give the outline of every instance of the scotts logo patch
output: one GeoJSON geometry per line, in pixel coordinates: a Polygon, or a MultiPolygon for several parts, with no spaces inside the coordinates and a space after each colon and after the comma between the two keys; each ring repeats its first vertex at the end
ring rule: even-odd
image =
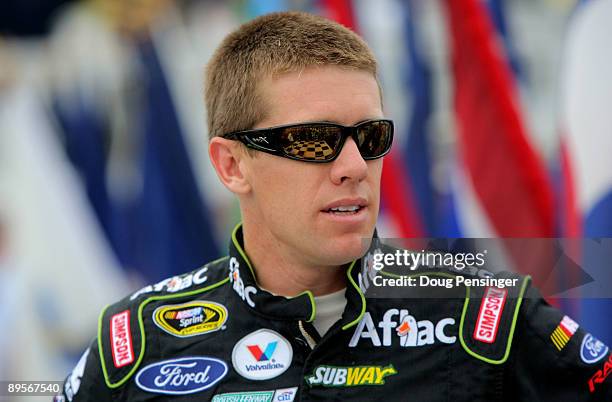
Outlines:
{"type": "Polygon", "coordinates": [[[564,348],[576,331],[578,329],[579,325],[568,316],[564,316],[559,324],[552,333],[550,337],[555,347],[560,351],[564,348]]]}
{"type": "Polygon", "coordinates": [[[297,387],[290,388],[287,388],[275,390],[265,391],[235,392],[215,395],[212,400],[212,402],[290,402],[294,401],[297,391],[297,387]]]}
{"type": "Polygon", "coordinates": [[[581,349],[581,357],[582,361],[588,364],[596,363],[602,359],[608,354],[609,348],[602,342],[590,334],[586,334],[582,342],[581,349]]]}
{"type": "Polygon", "coordinates": [[[375,347],[386,346],[390,346],[398,340],[401,347],[416,347],[433,344],[437,341],[446,344],[453,344],[456,340],[456,336],[449,336],[447,328],[455,324],[454,318],[446,318],[442,319],[436,323],[428,320],[423,320],[417,321],[415,317],[409,314],[408,310],[402,309],[390,309],[385,312],[381,321],[375,324],[371,316],[370,312],[366,312],[357,326],[349,343],[349,347],[356,347],[361,339],[368,340],[375,347]],[[378,328],[382,328],[382,333],[378,332],[378,328]]]}
{"type": "Polygon", "coordinates": [[[217,303],[206,301],[195,301],[177,305],[168,305],[159,307],[154,311],[153,316],[154,321],[157,326],[169,334],[179,337],[188,337],[216,331],[222,328],[227,319],[227,309],[222,305],[217,303]]]}
{"type": "Polygon", "coordinates": [[[276,332],[268,329],[261,329],[250,334],[241,339],[233,348],[232,357],[232,361],[234,368],[242,377],[253,380],[267,380],[278,376],[285,372],[291,365],[293,354],[292,346],[285,338],[276,332]]]}
{"type": "Polygon", "coordinates": [[[202,391],[211,387],[227,375],[228,368],[225,362],[219,359],[208,357],[185,357],[176,359],[167,360],[148,365],[139,371],[135,379],[137,386],[143,390],[148,392],[161,394],[178,395],[190,394],[202,391]]]}
{"type": "Polygon", "coordinates": [[[372,385],[384,385],[387,376],[398,374],[392,364],[385,367],[377,366],[339,367],[322,365],[315,368],[313,374],[306,377],[306,382],[311,386],[341,387],[367,386],[372,385]]]}

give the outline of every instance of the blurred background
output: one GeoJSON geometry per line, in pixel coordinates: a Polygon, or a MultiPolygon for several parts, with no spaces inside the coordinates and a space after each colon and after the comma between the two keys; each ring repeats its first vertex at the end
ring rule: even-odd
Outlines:
{"type": "MultiPolygon", "coordinates": [[[[612,0],[272,0],[268,1],[142,0],[4,0],[0,6],[0,323],[0,380],[62,380],[94,336],[100,308],[142,286],[187,271],[226,253],[230,232],[239,219],[238,203],[219,183],[208,160],[202,69],[223,36],[246,20],[271,11],[294,9],[325,15],[359,32],[379,58],[386,113],[395,120],[397,133],[393,153],[385,158],[379,233],[388,237],[612,237],[612,46],[612,0]]],[[[593,298],[550,299],[607,344],[612,343],[611,299],[593,298]]],[[[612,270],[590,273],[595,283],[611,292],[612,270]]]]}

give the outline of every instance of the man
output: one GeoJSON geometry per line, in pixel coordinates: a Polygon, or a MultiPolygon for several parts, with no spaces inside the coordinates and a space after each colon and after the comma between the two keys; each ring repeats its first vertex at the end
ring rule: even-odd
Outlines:
{"type": "Polygon", "coordinates": [[[222,401],[318,401],[339,400],[380,401],[610,400],[609,349],[541,300],[526,278],[508,275],[520,284],[507,290],[489,287],[484,290],[461,288],[461,298],[367,298],[363,295],[372,280],[372,249],[387,249],[375,239],[374,229],[378,211],[382,157],[391,149],[393,123],[384,118],[375,60],[365,43],[356,34],[328,20],[302,13],[278,13],[260,17],[240,27],[223,41],[209,64],[206,85],[211,159],[222,183],[239,198],[243,222],[233,232],[228,256],[189,273],[145,288],[102,311],[97,340],[92,344],[67,380],[60,400],[77,401],[143,400],[222,401]]]}

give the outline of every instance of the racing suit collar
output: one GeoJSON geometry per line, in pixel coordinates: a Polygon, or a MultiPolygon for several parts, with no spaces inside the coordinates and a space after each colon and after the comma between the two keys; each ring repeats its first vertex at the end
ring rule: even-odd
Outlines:
{"type": "MultiPolygon", "coordinates": [[[[228,272],[230,283],[234,290],[234,294],[250,307],[259,313],[273,318],[299,320],[311,322],[315,319],[316,311],[316,305],[312,291],[306,291],[294,297],[275,296],[260,287],[255,278],[255,271],[243,248],[243,241],[242,224],[238,224],[233,231],[229,246],[228,272]]],[[[347,289],[345,294],[347,298],[347,305],[342,317],[343,329],[348,329],[359,321],[365,310],[365,299],[358,285],[358,277],[361,260],[351,262],[347,270],[347,289]]]]}

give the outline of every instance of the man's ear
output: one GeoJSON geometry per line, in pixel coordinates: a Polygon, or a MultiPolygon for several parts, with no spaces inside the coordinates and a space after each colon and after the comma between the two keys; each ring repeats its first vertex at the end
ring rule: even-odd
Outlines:
{"type": "Polygon", "coordinates": [[[244,162],[242,159],[248,157],[247,153],[241,149],[238,142],[219,137],[213,137],[209,143],[209,156],[219,178],[225,187],[232,192],[236,194],[246,194],[252,189],[244,171],[244,162]]]}

